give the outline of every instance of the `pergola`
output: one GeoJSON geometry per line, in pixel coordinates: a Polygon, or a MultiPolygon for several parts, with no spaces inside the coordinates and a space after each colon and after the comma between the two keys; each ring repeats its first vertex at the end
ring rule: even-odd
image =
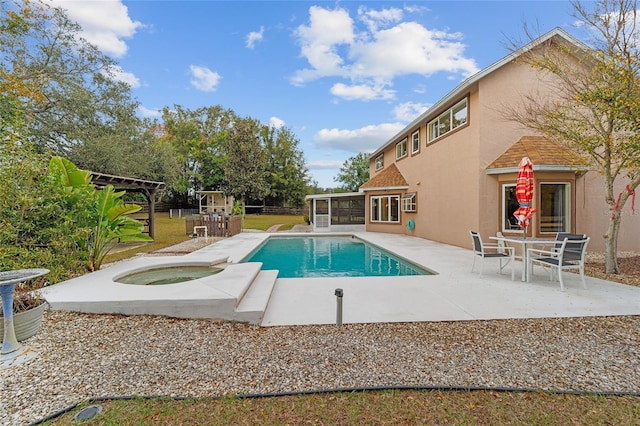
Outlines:
{"type": "Polygon", "coordinates": [[[125,190],[129,192],[138,192],[143,194],[147,200],[148,204],[148,217],[149,237],[154,238],[154,224],[155,202],[155,194],[164,187],[164,182],[151,181],[128,177],[124,177],[111,175],[100,173],[91,172],[92,177],[91,182],[98,187],[104,187],[110,183],[116,190],[125,190]]]}

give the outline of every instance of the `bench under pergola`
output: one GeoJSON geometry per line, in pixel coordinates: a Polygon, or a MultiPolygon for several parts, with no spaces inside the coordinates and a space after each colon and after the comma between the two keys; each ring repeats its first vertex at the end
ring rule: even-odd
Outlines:
{"type": "Polygon", "coordinates": [[[124,190],[128,192],[141,193],[145,196],[148,204],[148,219],[147,217],[149,237],[154,238],[154,224],[155,202],[155,196],[158,191],[162,190],[164,186],[164,182],[159,182],[140,179],[129,177],[124,177],[100,173],[92,172],[91,182],[98,187],[104,187],[110,183],[116,190],[124,190]]]}

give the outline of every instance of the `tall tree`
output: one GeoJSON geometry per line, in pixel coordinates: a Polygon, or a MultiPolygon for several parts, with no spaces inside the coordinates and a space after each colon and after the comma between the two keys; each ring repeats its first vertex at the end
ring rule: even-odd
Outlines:
{"type": "Polygon", "coordinates": [[[341,186],[345,191],[356,192],[362,184],[369,180],[369,155],[365,153],[360,153],[351,157],[343,163],[338,174],[333,180],[342,184],[341,186]]]}
{"type": "Polygon", "coordinates": [[[291,130],[285,127],[275,128],[268,126],[263,126],[261,134],[267,157],[267,182],[269,186],[269,191],[266,201],[271,205],[300,207],[304,205],[304,199],[309,178],[302,151],[298,148],[299,142],[291,130]]]}
{"type": "Polygon", "coordinates": [[[595,36],[591,48],[584,49],[568,43],[549,42],[520,56],[522,62],[530,65],[553,78],[545,79],[543,84],[550,84],[557,98],[542,98],[533,94],[524,97],[522,105],[507,108],[506,114],[509,118],[541,132],[554,140],[564,144],[583,157],[593,169],[603,176],[605,201],[608,206],[610,219],[605,234],[605,273],[619,273],[617,258],[617,243],[621,220],[621,211],[640,183],[640,73],[639,46],[640,34],[637,27],[637,2],[633,0],[600,0],[589,4],[593,8],[589,10],[579,2],[572,2],[575,16],[587,26],[595,36]],[[618,194],[615,189],[618,182],[627,188],[618,194]]]}
{"type": "Polygon", "coordinates": [[[130,86],[115,79],[114,71],[116,63],[80,36],[80,27],[69,19],[62,9],[49,7],[43,1],[0,1],[0,28],[9,30],[0,32],[0,75],[2,79],[2,98],[17,99],[28,125],[23,127],[23,137],[28,138],[41,153],[49,150],[62,155],[70,155],[74,149],[85,142],[98,139],[127,138],[131,136],[127,129],[135,129],[138,123],[135,113],[138,103],[131,98],[130,86]]]}
{"type": "Polygon", "coordinates": [[[175,182],[171,189],[172,193],[179,196],[183,203],[188,203],[187,196],[189,192],[201,190],[217,190],[222,188],[224,180],[223,164],[225,160],[225,145],[231,131],[237,120],[236,114],[231,110],[226,110],[219,106],[205,107],[194,110],[190,110],[179,105],[175,105],[171,110],[167,107],[163,109],[162,139],[172,145],[179,166],[179,171],[175,182]]]}
{"type": "Polygon", "coordinates": [[[247,199],[262,199],[268,191],[266,164],[266,152],[260,141],[260,132],[262,127],[257,120],[250,118],[238,118],[235,123],[224,146],[226,160],[223,165],[225,181],[224,188],[227,193],[246,203],[247,199]]]}

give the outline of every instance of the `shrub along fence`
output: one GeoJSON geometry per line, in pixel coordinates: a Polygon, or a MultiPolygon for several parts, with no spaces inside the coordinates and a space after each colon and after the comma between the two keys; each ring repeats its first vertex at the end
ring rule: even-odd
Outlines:
{"type": "Polygon", "coordinates": [[[194,215],[185,218],[186,230],[186,235],[191,235],[204,236],[204,229],[195,227],[206,227],[207,231],[207,236],[220,237],[229,237],[238,234],[242,231],[242,217],[238,215],[228,216],[229,215],[209,216],[210,215],[202,216],[194,215]]]}

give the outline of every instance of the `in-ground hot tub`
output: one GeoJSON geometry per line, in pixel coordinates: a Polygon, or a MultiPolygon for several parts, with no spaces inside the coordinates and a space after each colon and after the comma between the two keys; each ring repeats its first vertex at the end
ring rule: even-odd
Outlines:
{"type": "Polygon", "coordinates": [[[224,267],[218,265],[178,265],[155,267],[143,270],[125,274],[114,277],[113,281],[124,284],[145,285],[161,285],[181,283],[206,277],[216,274],[223,271],[224,267]]]}

